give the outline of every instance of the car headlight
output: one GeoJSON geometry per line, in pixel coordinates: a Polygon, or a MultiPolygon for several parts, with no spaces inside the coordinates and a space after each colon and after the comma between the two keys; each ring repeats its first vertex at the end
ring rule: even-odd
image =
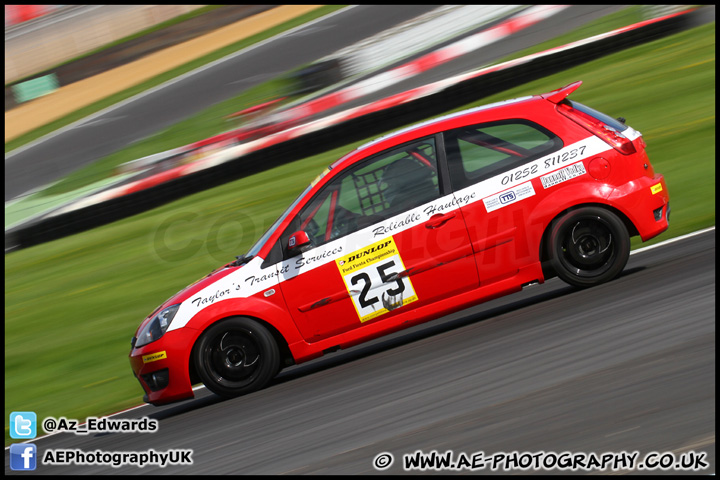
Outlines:
{"type": "Polygon", "coordinates": [[[135,342],[134,347],[140,347],[157,340],[162,337],[167,330],[171,322],[180,306],[180,304],[176,304],[168,307],[162,310],[152,318],[152,320],[145,325],[138,334],[135,342]]]}

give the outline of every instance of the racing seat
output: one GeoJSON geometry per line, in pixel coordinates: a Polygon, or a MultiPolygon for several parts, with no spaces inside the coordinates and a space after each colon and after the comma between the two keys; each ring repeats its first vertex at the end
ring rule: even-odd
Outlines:
{"type": "Polygon", "coordinates": [[[383,193],[385,199],[389,204],[388,216],[394,215],[417,206],[421,205],[439,197],[439,189],[435,183],[436,173],[431,167],[422,164],[416,160],[409,157],[404,157],[387,166],[382,177],[383,193]]]}

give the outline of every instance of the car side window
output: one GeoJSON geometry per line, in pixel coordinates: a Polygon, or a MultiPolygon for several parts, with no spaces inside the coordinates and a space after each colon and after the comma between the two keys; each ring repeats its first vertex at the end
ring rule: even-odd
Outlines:
{"type": "Polygon", "coordinates": [[[525,120],[511,120],[464,127],[445,132],[444,137],[451,183],[454,190],[458,190],[506,171],[562,148],[562,142],[559,137],[541,126],[525,120]]]}
{"type": "Polygon", "coordinates": [[[305,206],[291,224],[284,238],[299,230],[306,231],[314,247],[321,245],[428,202],[440,196],[435,138],[431,137],[381,153],[347,169],[332,180],[305,206]]]}

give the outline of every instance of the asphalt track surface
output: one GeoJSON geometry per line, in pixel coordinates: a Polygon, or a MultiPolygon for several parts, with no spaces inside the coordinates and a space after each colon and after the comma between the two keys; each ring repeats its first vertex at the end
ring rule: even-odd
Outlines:
{"type": "MultiPolygon", "coordinates": [[[[264,44],[111,111],[87,121],[46,140],[7,156],[5,162],[5,201],[59,179],[77,169],[151,135],[214,104],[237,95],[247,89],[301,65],[317,60],[379,32],[436,8],[432,5],[361,5],[264,44]]],[[[520,33],[418,76],[361,100],[365,103],[420,85],[479,67],[511,53],[553,38],[623,7],[601,6],[574,6],[520,33]]]]}
{"type": "MultiPolygon", "coordinates": [[[[76,449],[103,452],[192,449],[193,465],[162,467],[56,466],[38,465],[37,474],[346,474],[403,473],[403,454],[453,451],[455,455],[485,452],[486,457],[499,452],[639,453],[639,461],[651,452],[704,454],[708,469],[692,473],[715,474],[715,230],[633,254],[623,274],[615,281],[587,290],[576,290],[555,278],[512,295],[283,371],[267,389],[236,399],[222,400],[202,388],[195,399],[164,407],[143,406],[113,418],[156,418],[160,425],[156,433],[74,435],[60,434],[34,440],[40,456],[49,449],[76,449]],[[380,473],[372,466],[375,456],[385,451],[396,457],[392,467],[380,473]]],[[[12,473],[6,449],[6,474],[12,473]]],[[[558,473],[514,470],[510,473],[558,473]]],[[[474,473],[508,473],[486,469],[474,473]]],[[[679,473],[673,470],[650,473],[679,473]]]]}

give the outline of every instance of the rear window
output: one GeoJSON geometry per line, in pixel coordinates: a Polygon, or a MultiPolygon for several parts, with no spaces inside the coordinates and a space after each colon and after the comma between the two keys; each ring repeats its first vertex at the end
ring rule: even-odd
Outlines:
{"type": "Polygon", "coordinates": [[[608,115],[575,101],[565,99],[564,101],[569,104],[572,108],[591,116],[620,132],[627,130],[628,126],[613,118],[608,115]]]}
{"type": "Polygon", "coordinates": [[[562,148],[562,140],[547,129],[526,120],[517,119],[463,127],[444,133],[445,144],[452,187],[457,190],[494,176],[562,148]]]}

